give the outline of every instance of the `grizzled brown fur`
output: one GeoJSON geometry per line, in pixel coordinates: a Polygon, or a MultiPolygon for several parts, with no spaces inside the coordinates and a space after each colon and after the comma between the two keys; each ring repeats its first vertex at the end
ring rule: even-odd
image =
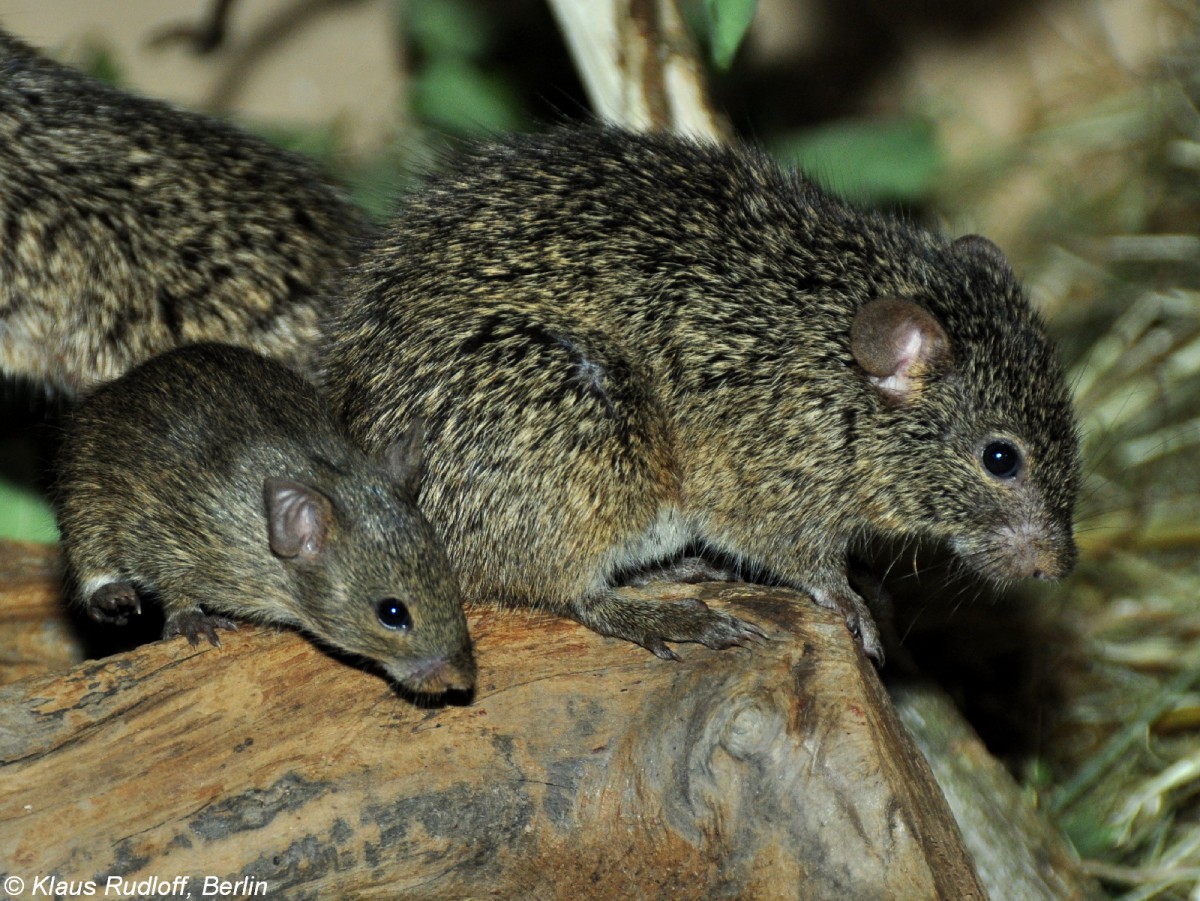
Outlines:
{"type": "Polygon", "coordinates": [[[997,247],[979,237],[948,240],[895,219],[856,210],[753,151],[597,128],[509,139],[470,151],[406,204],[393,228],[368,252],[331,324],[324,368],[334,407],[367,448],[380,448],[417,416],[428,425],[422,506],[444,539],[467,597],[540,605],[668,655],[663,640],[694,640],[721,647],[750,637],[745,625],[694,606],[631,601],[612,586],[700,547],[743,575],[781,579],[845,614],[872,654],[880,652],[871,616],[846,579],[847,548],[873,533],[944,539],[975,570],[996,580],[1063,576],[1075,561],[1071,514],[1079,480],[1075,425],[1064,376],[1037,316],[997,247]]]}
{"type": "Polygon", "coordinates": [[[224,123],[116,90],[38,55],[16,39],[0,31],[0,372],[41,381],[70,394],[117,376],[136,363],[168,348],[205,339],[245,345],[303,369],[311,364],[325,292],[331,279],[350,263],[367,231],[366,218],[339,192],[323,183],[311,164],[224,123]]]}
{"type": "Polygon", "coordinates": [[[149,597],[162,603],[166,616],[165,635],[184,634],[194,643],[205,634],[216,644],[215,627],[232,627],[229,617],[295,626],[341,650],[378,661],[393,678],[418,692],[470,687],[475,669],[456,579],[435,534],[414,503],[420,450],[419,432],[407,436],[371,460],[349,442],[315,387],[287,368],[244,348],[198,343],[157,356],[89,395],[69,416],[60,457],[57,508],[65,553],[78,599],[95,619],[121,623],[149,597]]]}

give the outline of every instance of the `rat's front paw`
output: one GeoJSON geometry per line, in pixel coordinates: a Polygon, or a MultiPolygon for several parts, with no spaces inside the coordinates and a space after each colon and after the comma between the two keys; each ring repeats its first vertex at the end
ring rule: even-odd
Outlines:
{"type": "Polygon", "coordinates": [[[220,641],[215,630],[219,628],[237,632],[237,622],[227,617],[207,614],[197,607],[169,615],[164,625],[162,637],[166,639],[179,635],[185,636],[192,647],[197,646],[201,637],[206,637],[212,646],[219,647],[220,641]]]}
{"type": "Polygon", "coordinates": [[[109,582],[94,591],[85,603],[86,613],[95,621],[120,625],[126,625],[130,614],[141,614],[141,602],[135,587],[130,582],[109,582]]]}
{"type": "Polygon", "coordinates": [[[850,589],[842,591],[814,591],[810,593],[819,605],[840,613],[844,618],[849,629],[856,635],[863,650],[880,668],[884,664],[884,651],[879,632],[873,617],[864,600],[850,589]]]}

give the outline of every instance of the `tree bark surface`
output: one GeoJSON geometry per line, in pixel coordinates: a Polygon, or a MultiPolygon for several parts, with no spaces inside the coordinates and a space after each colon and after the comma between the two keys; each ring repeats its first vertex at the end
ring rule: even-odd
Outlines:
{"type": "MultiPolygon", "coordinates": [[[[205,876],[264,890],[269,898],[984,898],[942,794],[900,724],[873,669],[839,620],[793,592],[747,585],[656,585],[657,597],[696,597],[759,623],[771,639],[752,650],[676,646],[682,660],[667,663],[632,645],[600,637],[572,623],[522,611],[471,610],[480,674],[474,697],[421,703],[399,695],[382,678],[330,656],[296,633],[253,627],[222,635],[221,648],[161,640],[103,659],[71,664],[79,644],[49,656],[55,670],[34,674],[23,657],[21,678],[0,688],[0,878],[92,880],[102,898],[108,877],[137,880],[186,878],[193,897],[200,897],[205,876]]],[[[0,661],[15,647],[36,650],[29,635],[69,633],[55,584],[53,552],[0,544],[0,661]]]]}

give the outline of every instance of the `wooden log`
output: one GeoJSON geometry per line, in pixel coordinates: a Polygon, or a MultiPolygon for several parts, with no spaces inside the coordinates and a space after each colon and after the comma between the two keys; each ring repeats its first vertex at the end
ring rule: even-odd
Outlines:
{"type": "Polygon", "coordinates": [[[102,898],[109,878],[123,880],[107,898],[144,893],[147,879],[180,880],[199,898],[207,878],[222,880],[243,897],[258,889],[270,898],[518,898],[984,898],[940,791],[900,725],[874,672],[838,619],[791,592],[744,585],[653,586],[659,596],[700,598],[760,623],[772,639],[751,651],[676,646],[683,660],[668,663],[626,643],[603,639],[571,623],[522,612],[471,611],[481,677],[473,699],[413,703],[378,677],[325,654],[298,634],[251,627],[223,636],[222,648],[192,647],[178,638],[0,687],[0,879],[22,878],[27,898],[35,878],[92,882],[102,898]]]}
{"type": "Polygon", "coordinates": [[[0,684],[16,681],[30,675],[64,669],[85,659],[84,646],[61,600],[61,583],[57,555],[51,547],[32,543],[0,541],[0,684]]]}
{"type": "Polygon", "coordinates": [[[1096,881],[1085,874],[1081,862],[1062,834],[1030,802],[1029,796],[987,749],[945,694],[927,682],[893,684],[888,690],[900,718],[927,760],[959,825],[981,881],[994,897],[1020,898],[1024,901],[1096,901],[1106,896],[1096,881]]]}

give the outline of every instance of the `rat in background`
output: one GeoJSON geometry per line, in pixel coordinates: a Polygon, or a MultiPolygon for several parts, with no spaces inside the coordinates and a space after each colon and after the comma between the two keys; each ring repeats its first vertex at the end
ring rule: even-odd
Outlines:
{"type": "Polygon", "coordinates": [[[31,379],[71,396],[118,375],[148,357],[181,344],[210,341],[241,344],[311,373],[321,311],[340,271],[351,263],[370,229],[365,217],[342,193],[324,183],[311,163],[228,124],[124,92],[43,57],[16,38],[0,30],[0,373],[31,379]]]}
{"type": "Polygon", "coordinates": [[[378,662],[390,677],[416,693],[471,688],[475,670],[458,584],[435,533],[415,505],[421,440],[419,427],[400,435],[372,459],[350,444],[314,386],[285,367],[244,348],[198,343],[155,357],[86,397],[69,415],[60,453],[56,506],[69,573],[78,599],[94,619],[122,624],[148,598],[158,599],[165,611],[164,638],[183,633],[194,646],[202,634],[217,645],[216,628],[233,628],[236,619],[293,626],[340,650],[378,662]]]}
{"type": "Polygon", "coordinates": [[[868,608],[847,581],[847,551],[876,534],[945,541],[970,570],[996,581],[1066,576],[1076,557],[1071,516],[1080,478],[1076,426],[1064,373],[1040,321],[999,248],[977,235],[951,241],[901,220],[856,209],[751,149],[709,145],[678,137],[590,126],[504,139],[469,150],[404,204],[396,221],[364,255],[327,327],[324,381],[353,438],[372,451],[388,446],[414,418],[426,422],[427,436],[420,504],[440,532],[467,599],[539,606],[670,657],[667,641],[697,641],[716,648],[745,642],[757,629],[703,605],[623,598],[616,586],[655,575],[707,576],[696,550],[742,576],[781,581],[844,615],[869,655],[881,659],[882,647],[868,608]]]}

